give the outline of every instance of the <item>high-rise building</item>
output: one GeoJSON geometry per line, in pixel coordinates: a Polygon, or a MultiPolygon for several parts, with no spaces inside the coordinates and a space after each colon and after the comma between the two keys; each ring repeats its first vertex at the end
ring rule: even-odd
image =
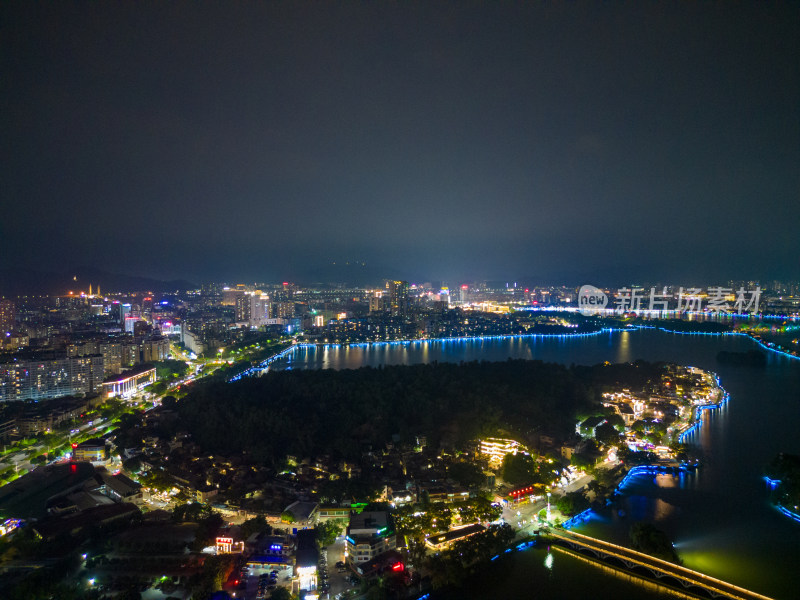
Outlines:
{"type": "Polygon", "coordinates": [[[124,332],[127,319],[131,314],[132,309],[131,304],[119,304],[120,318],[120,325],[124,332]]]}
{"type": "Polygon", "coordinates": [[[29,399],[38,400],[70,395],[87,394],[99,391],[104,377],[104,363],[102,355],[38,359],[26,359],[11,361],[0,365],[0,401],[25,400],[29,399]]]}
{"type": "Polygon", "coordinates": [[[123,327],[123,331],[126,333],[134,334],[136,325],[139,321],[139,318],[130,314],[125,317],[123,327]]]}
{"type": "Polygon", "coordinates": [[[241,323],[249,321],[250,317],[250,296],[243,293],[235,298],[235,322],[241,323]]]}
{"type": "Polygon", "coordinates": [[[370,294],[369,299],[369,313],[378,313],[386,311],[386,301],[388,297],[384,292],[380,291],[375,291],[370,294]]]}
{"type": "Polygon", "coordinates": [[[5,336],[13,331],[15,327],[16,307],[14,302],[10,300],[0,300],[0,335],[5,336]]]}
{"type": "Polygon", "coordinates": [[[222,295],[222,300],[221,304],[224,306],[236,306],[239,299],[244,296],[245,291],[242,285],[242,290],[238,286],[235,288],[231,288],[227,287],[223,288],[222,295]]]}
{"type": "Polygon", "coordinates": [[[267,319],[269,318],[269,297],[257,291],[249,296],[250,300],[249,318],[248,321],[250,327],[260,327],[266,324],[267,319]]]}
{"type": "Polygon", "coordinates": [[[150,363],[168,360],[170,356],[170,350],[168,338],[161,336],[154,336],[141,342],[142,356],[142,362],[146,363],[150,363]]]}
{"type": "Polygon", "coordinates": [[[291,301],[282,301],[273,303],[271,313],[273,318],[284,319],[292,319],[295,315],[295,304],[291,301]]]}
{"type": "Polygon", "coordinates": [[[388,281],[386,285],[389,293],[389,309],[392,316],[404,317],[408,316],[409,300],[409,284],[405,281],[388,281]]]}
{"type": "Polygon", "coordinates": [[[201,299],[202,305],[207,307],[219,305],[221,303],[223,295],[222,294],[223,290],[221,285],[217,283],[206,283],[201,285],[201,299]]]}
{"type": "Polygon", "coordinates": [[[122,369],[123,345],[120,341],[109,340],[105,343],[99,344],[98,351],[103,356],[104,362],[104,374],[106,377],[120,373],[122,369]]]}

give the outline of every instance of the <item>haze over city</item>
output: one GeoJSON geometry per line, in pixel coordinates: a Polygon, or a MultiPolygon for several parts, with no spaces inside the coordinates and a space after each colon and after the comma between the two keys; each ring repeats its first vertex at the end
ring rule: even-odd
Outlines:
{"type": "Polygon", "coordinates": [[[438,3],[434,5],[270,3],[256,4],[4,3],[0,10],[0,84],[2,136],[0,266],[62,272],[81,267],[156,278],[207,281],[437,280],[522,279],[613,284],[637,279],[722,282],[728,279],[797,278],[800,273],[800,66],[800,7],[796,4],[581,4],[547,5],[438,3]]]}
{"type": "Polygon", "coordinates": [[[782,600],[797,597],[800,498],[800,2],[185,2],[0,2],[0,595],[3,600],[404,600],[731,598],[737,600],[782,600]]]}

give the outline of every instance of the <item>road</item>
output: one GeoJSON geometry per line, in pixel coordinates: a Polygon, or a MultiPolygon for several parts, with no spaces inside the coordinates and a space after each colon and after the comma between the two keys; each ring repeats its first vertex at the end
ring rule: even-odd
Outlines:
{"type": "MultiPolygon", "coordinates": [[[[516,505],[511,504],[503,509],[502,517],[505,522],[513,526],[517,531],[519,537],[534,534],[539,528],[538,513],[542,510],[547,508],[547,499],[543,498],[532,503],[528,502],[516,505]]],[[[583,490],[595,478],[590,475],[585,474],[563,487],[555,488],[550,499],[551,512],[553,520],[557,518],[566,519],[555,508],[555,504],[560,497],[567,493],[583,490]]]]}

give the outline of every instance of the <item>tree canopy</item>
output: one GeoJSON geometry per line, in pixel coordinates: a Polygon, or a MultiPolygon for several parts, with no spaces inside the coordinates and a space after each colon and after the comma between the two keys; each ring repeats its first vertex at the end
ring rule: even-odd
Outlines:
{"type": "Polygon", "coordinates": [[[512,359],[503,362],[441,363],[348,370],[297,370],[276,372],[231,383],[212,382],[195,388],[177,405],[182,421],[203,448],[219,454],[247,453],[258,461],[278,466],[287,454],[300,455],[330,454],[338,458],[358,459],[366,446],[378,447],[393,438],[412,444],[416,436],[426,435],[430,444],[456,446],[503,429],[521,437],[542,427],[568,435],[578,415],[592,412],[604,388],[623,380],[632,387],[647,380],[653,372],[647,363],[622,365],[573,366],[512,359]]]}
{"type": "Polygon", "coordinates": [[[634,549],[669,561],[678,562],[678,558],[672,543],[665,532],[655,527],[653,524],[645,522],[638,522],[633,525],[630,530],[630,538],[634,549]]]}

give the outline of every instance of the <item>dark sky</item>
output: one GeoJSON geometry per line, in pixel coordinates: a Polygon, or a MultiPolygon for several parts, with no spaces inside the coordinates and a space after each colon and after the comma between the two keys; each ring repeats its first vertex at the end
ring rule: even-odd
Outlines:
{"type": "Polygon", "coordinates": [[[522,278],[585,279],[599,281],[707,278],[711,284],[734,278],[800,276],[800,3],[557,3],[532,6],[495,3],[315,3],[3,3],[0,7],[0,265],[56,270],[86,265],[132,274],[195,280],[307,280],[323,276],[331,262],[364,260],[372,271],[419,281],[522,278]]]}

